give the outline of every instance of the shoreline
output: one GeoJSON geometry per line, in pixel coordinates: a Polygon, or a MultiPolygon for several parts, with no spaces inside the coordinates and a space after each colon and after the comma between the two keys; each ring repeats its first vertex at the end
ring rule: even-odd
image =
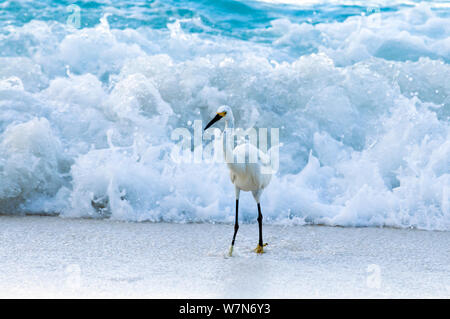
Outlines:
{"type": "MultiPolygon", "coordinates": [[[[234,222],[222,221],[166,221],[164,220],[160,221],[144,220],[140,221],[134,220],[127,220],[99,217],[88,217],[84,216],[80,217],[62,216],[58,214],[36,213],[26,213],[21,215],[13,214],[4,214],[0,213],[0,218],[7,217],[19,218],[34,217],[48,217],[52,218],[54,217],[66,220],[91,220],[109,222],[147,224],[166,224],[187,225],[196,224],[219,225],[229,225],[234,226],[234,222]]],[[[450,230],[436,229],[427,229],[414,226],[409,226],[405,227],[385,225],[378,226],[370,225],[353,226],[333,225],[322,223],[310,223],[300,224],[292,220],[282,221],[271,220],[267,222],[263,222],[264,227],[267,226],[292,227],[324,227],[350,229],[377,229],[400,230],[414,231],[435,232],[450,232],[450,230]]],[[[239,225],[257,225],[256,217],[255,220],[251,222],[239,220],[239,225]]]]}

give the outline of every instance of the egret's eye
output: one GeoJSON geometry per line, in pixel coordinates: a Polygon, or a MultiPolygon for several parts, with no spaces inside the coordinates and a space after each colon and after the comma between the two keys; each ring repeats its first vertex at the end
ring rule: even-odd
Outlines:
{"type": "Polygon", "coordinates": [[[223,117],[228,113],[225,111],[221,112],[216,113],[221,116],[222,117],[223,117]]]}

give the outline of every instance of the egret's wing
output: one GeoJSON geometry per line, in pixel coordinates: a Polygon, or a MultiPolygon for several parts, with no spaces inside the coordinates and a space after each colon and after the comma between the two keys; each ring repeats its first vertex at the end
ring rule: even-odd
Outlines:
{"type": "Polygon", "coordinates": [[[244,159],[244,163],[236,163],[232,165],[232,170],[237,174],[241,176],[245,176],[250,179],[252,184],[257,188],[263,188],[269,184],[271,176],[270,161],[270,157],[266,154],[250,143],[238,145],[233,152],[237,159],[244,159]],[[256,154],[256,162],[251,162],[255,156],[256,154]]]}

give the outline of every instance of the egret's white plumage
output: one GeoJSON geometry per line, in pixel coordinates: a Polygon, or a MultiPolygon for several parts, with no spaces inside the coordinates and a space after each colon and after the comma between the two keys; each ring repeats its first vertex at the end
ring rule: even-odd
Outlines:
{"type": "MultiPolygon", "coordinates": [[[[250,154],[257,154],[257,163],[228,163],[232,183],[240,190],[256,192],[261,191],[270,183],[271,178],[271,174],[264,174],[263,171],[270,171],[270,162],[269,157],[250,143],[242,144],[235,147],[232,153],[234,158],[249,158],[250,154]]],[[[259,203],[259,197],[255,198],[259,203]]]]}
{"type": "Polygon", "coordinates": [[[234,127],[234,118],[232,110],[229,106],[223,105],[218,108],[216,117],[211,120],[205,128],[207,129],[216,122],[221,120],[225,121],[225,128],[222,133],[223,147],[224,154],[230,173],[231,180],[235,187],[236,193],[236,212],[235,231],[230,252],[231,256],[238,227],[238,203],[240,191],[251,191],[254,198],[258,206],[259,240],[258,247],[254,250],[258,253],[263,253],[263,246],[266,246],[262,242],[262,216],[260,206],[260,197],[263,190],[270,184],[271,176],[270,157],[252,144],[248,143],[240,144],[233,149],[226,140],[235,138],[232,136],[225,136],[228,134],[232,135],[234,127]],[[253,158],[256,160],[248,163],[245,159],[253,158]],[[244,159],[244,161],[239,163],[236,159],[244,159]],[[231,160],[226,157],[229,153],[231,160]]]}

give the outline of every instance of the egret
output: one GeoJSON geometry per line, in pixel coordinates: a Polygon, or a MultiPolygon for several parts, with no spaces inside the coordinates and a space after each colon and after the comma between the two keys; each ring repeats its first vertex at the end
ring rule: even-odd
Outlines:
{"type": "Polygon", "coordinates": [[[227,138],[234,138],[234,117],[231,108],[225,105],[218,107],[215,117],[206,125],[204,132],[215,123],[221,120],[225,120],[225,129],[221,134],[224,154],[230,174],[231,181],[235,187],[236,204],[234,233],[229,253],[230,257],[232,254],[237,232],[239,228],[238,217],[239,199],[240,191],[251,191],[254,198],[257,204],[258,213],[259,239],[257,247],[254,251],[259,254],[265,253],[263,247],[268,245],[263,243],[262,230],[262,225],[263,217],[261,211],[260,199],[263,191],[270,183],[272,170],[271,171],[269,156],[250,143],[246,143],[238,145],[233,149],[230,143],[226,142],[227,138]],[[249,162],[239,163],[234,161],[235,158],[250,158],[250,154],[257,154],[256,158],[256,162],[249,162]],[[228,160],[227,155],[234,160],[228,160]]]}

